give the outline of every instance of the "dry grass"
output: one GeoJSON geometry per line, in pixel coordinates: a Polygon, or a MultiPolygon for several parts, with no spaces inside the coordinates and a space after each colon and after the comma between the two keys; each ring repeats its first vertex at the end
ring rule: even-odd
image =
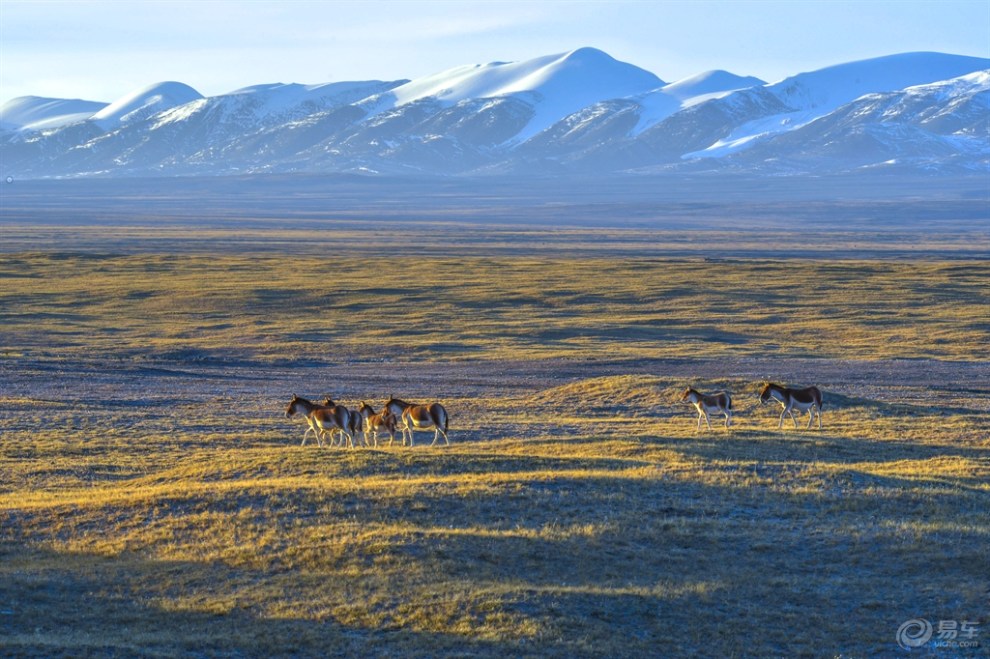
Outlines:
{"type": "Polygon", "coordinates": [[[985,262],[707,262],[702,260],[534,258],[392,258],[384,262],[355,258],[314,258],[141,255],[24,254],[6,257],[0,270],[6,354],[19,354],[26,350],[70,356],[110,353],[119,358],[256,359],[278,364],[303,360],[595,358],[606,350],[611,358],[702,358],[767,354],[855,359],[920,358],[986,360],[989,354],[990,265],[985,262]]]}
{"type": "Polygon", "coordinates": [[[985,263],[797,262],[555,258],[301,259],[145,255],[123,256],[23,253],[3,259],[0,276],[0,652],[17,656],[436,656],[892,656],[896,628],[911,617],[987,621],[990,449],[986,380],[986,374],[990,269],[985,263]],[[405,448],[341,450],[298,447],[303,427],[282,416],[289,394],[337,394],[350,406],[367,396],[378,406],[394,387],[398,396],[442,398],[452,413],[452,448],[405,448]],[[814,373],[826,396],[824,432],[776,431],[778,410],[755,404],[755,387],[771,369],[785,379],[814,373]],[[734,392],[736,427],[696,433],[694,410],[675,401],[686,384],[734,392]]]}

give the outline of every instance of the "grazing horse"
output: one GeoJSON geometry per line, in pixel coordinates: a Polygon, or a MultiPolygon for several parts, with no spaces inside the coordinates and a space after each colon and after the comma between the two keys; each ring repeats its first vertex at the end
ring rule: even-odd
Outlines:
{"type": "Polygon", "coordinates": [[[325,406],[315,404],[294,394],[286,410],[286,418],[298,413],[304,414],[309,426],[304,436],[302,444],[304,447],[309,431],[314,432],[319,445],[323,446],[322,437],[323,433],[330,432],[334,429],[340,429],[343,436],[347,437],[353,449],[353,437],[347,431],[349,416],[349,411],[341,405],[325,406]]]}
{"type": "Polygon", "coordinates": [[[384,430],[390,435],[389,447],[394,443],[394,435],[397,425],[396,416],[389,411],[387,405],[380,413],[375,413],[372,407],[362,401],[358,411],[363,420],[364,438],[365,444],[368,445],[368,437],[369,433],[373,436],[374,446],[378,448],[378,432],[384,430]]]}
{"type": "Polygon", "coordinates": [[[713,394],[703,394],[689,387],[683,393],[680,401],[692,403],[699,413],[697,429],[701,431],[701,421],[703,417],[710,431],[712,428],[709,418],[709,412],[717,412],[725,415],[725,428],[731,426],[732,404],[730,396],[724,392],[720,392],[713,394]]]}
{"type": "Polygon", "coordinates": [[[408,433],[410,448],[413,444],[413,430],[427,430],[431,428],[435,429],[434,439],[430,446],[435,444],[442,433],[447,445],[451,444],[447,434],[449,417],[444,407],[439,403],[433,403],[429,405],[418,405],[406,402],[391,396],[384,409],[396,415],[402,422],[403,444],[408,433]]]}
{"type": "Polygon", "coordinates": [[[793,413],[794,408],[801,412],[807,411],[809,415],[808,429],[811,429],[816,410],[818,417],[818,429],[822,430],[822,412],[823,402],[822,395],[819,389],[813,386],[801,389],[792,389],[773,383],[767,383],[763,388],[759,397],[760,403],[764,404],[773,399],[780,403],[783,408],[778,425],[778,429],[782,428],[783,419],[785,415],[789,414],[797,429],[798,425],[793,413]]]}

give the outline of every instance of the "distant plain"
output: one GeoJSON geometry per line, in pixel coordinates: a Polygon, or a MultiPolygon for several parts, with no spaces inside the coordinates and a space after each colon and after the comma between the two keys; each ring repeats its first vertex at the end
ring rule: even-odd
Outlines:
{"type": "Polygon", "coordinates": [[[0,651],[17,656],[277,656],[281,655],[462,656],[893,656],[898,626],[909,619],[988,621],[990,526],[990,203],[985,179],[896,181],[875,177],[802,180],[614,179],[568,186],[552,181],[375,180],[358,177],[247,177],[215,180],[52,181],[0,183],[0,651]],[[303,424],[283,414],[293,394],[380,406],[390,394],[419,401],[442,400],[451,413],[451,447],[428,447],[432,433],[418,434],[416,447],[302,448],[303,424]],[[780,407],[760,407],[755,394],[766,378],[824,390],[824,431],[777,427],[780,407]],[[685,386],[732,391],[737,409],[734,428],[696,431],[696,412],[677,400],[685,386]]]}

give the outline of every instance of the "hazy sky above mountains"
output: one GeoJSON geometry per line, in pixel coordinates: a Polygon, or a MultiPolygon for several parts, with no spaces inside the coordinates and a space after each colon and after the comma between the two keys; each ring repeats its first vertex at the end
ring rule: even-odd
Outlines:
{"type": "Polygon", "coordinates": [[[259,83],[292,82],[311,84],[347,80],[416,78],[464,64],[519,60],[591,46],[646,69],[669,83],[716,67],[772,82],[787,76],[844,62],[909,51],[935,51],[990,58],[990,0],[906,0],[572,1],[332,1],[125,0],[99,2],[52,0],[0,0],[0,103],[24,94],[109,102],[157,81],[181,80],[208,96],[259,83]]]}

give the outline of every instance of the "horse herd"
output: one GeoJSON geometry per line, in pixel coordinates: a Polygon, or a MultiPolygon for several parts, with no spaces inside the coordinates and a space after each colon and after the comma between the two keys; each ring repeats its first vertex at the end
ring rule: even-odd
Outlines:
{"type": "MultiPolygon", "coordinates": [[[[379,432],[389,434],[389,447],[394,442],[396,430],[401,430],[403,446],[413,446],[413,431],[434,429],[433,446],[441,436],[449,446],[448,429],[449,417],[445,408],[439,403],[424,405],[413,404],[391,396],[379,413],[362,400],[358,410],[350,410],[326,397],[320,405],[294,394],[286,410],[286,418],[298,414],[304,415],[308,425],[302,441],[304,447],[311,431],[322,448],[324,437],[334,446],[334,432],[339,432],[339,444],[344,445],[345,440],[353,448],[355,435],[362,432],[364,445],[377,447],[379,432]]],[[[796,390],[769,381],[762,389],[758,399],[762,405],[774,400],[783,406],[777,429],[782,428],[784,417],[789,415],[797,429],[797,421],[793,413],[795,409],[809,414],[808,426],[810,430],[817,412],[819,431],[822,427],[822,394],[816,386],[796,390]]],[[[681,401],[694,405],[698,412],[698,431],[703,418],[711,431],[710,413],[724,414],[726,429],[732,424],[732,400],[727,392],[704,394],[690,387],[682,393],[681,401]]]]}
{"type": "Polygon", "coordinates": [[[396,430],[402,430],[402,444],[413,446],[413,430],[435,430],[433,446],[441,435],[449,446],[448,429],[449,417],[444,407],[439,403],[420,405],[409,403],[391,396],[380,412],[376,413],[372,407],[362,401],[358,410],[349,410],[345,406],[336,404],[330,397],[326,397],[321,404],[316,404],[295,394],[286,409],[286,418],[298,413],[305,416],[308,426],[304,434],[302,445],[306,443],[309,433],[313,432],[319,446],[323,447],[323,440],[325,436],[330,440],[330,446],[334,446],[334,432],[339,431],[339,441],[342,446],[346,440],[352,449],[355,445],[353,436],[362,431],[365,446],[370,446],[369,437],[378,446],[378,432],[387,432],[390,438],[389,447],[393,443],[396,430]]]}

